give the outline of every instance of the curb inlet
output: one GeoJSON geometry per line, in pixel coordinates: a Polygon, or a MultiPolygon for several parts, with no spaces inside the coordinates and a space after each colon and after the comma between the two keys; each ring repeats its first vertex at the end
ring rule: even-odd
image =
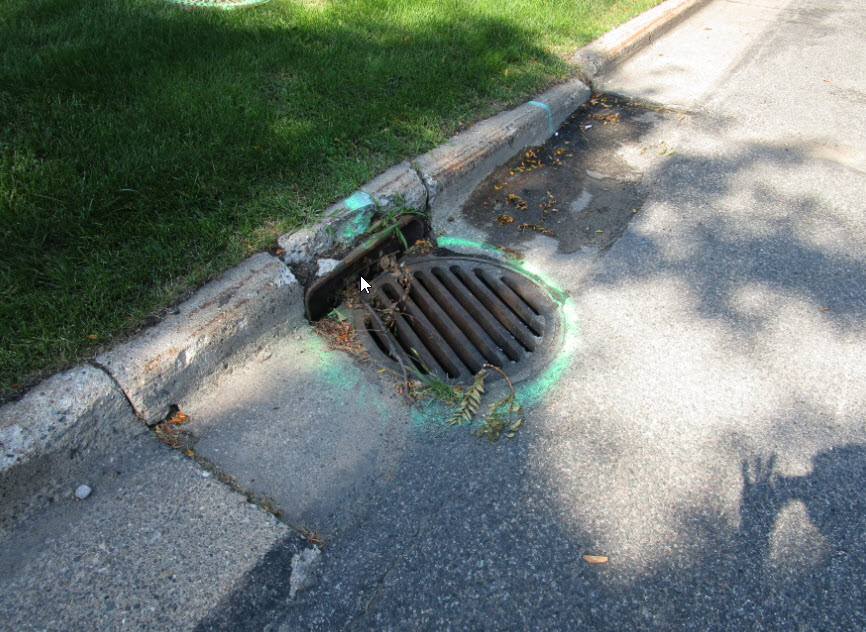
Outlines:
{"type": "Polygon", "coordinates": [[[456,383],[467,384],[486,363],[499,367],[513,383],[532,376],[558,346],[560,323],[556,305],[548,291],[534,280],[513,268],[486,259],[470,257],[423,257],[400,260],[396,270],[385,271],[372,281],[368,302],[380,317],[381,325],[363,308],[355,310],[354,318],[359,337],[371,354],[378,356],[383,363],[397,367],[396,352],[406,366],[414,366],[417,371],[456,383]]]}

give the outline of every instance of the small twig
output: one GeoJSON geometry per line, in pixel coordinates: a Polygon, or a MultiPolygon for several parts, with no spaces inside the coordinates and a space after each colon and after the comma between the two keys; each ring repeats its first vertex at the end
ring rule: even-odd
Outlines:
{"type": "Polygon", "coordinates": [[[489,368],[494,370],[501,374],[505,379],[510,389],[512,398],[514,397],[515,393],[513,386],[510,380],[504,371],[500,368],[496,366],[489,364],[484,364],[482,368],[489,368]]]}
{"type": "Polygon", "coordinates": [[[378,594],[378,590],[376,590],[367,602],[365,608],[364,614],[366,615],[369,611],[369,609],[373,601],[377,595],[378,594]]]}
{"type": "Polygon", "coordinates": [[[387,331],[381,319],[374,309],[365,301],[363,297],[359,297],[360,302],[369,313],[382,333],[382,338],[384,338],[388,345],[390,355],[395,358],[400,365],[402,372],[403,382],[405,389],[405,395],[414,406],[418,404],[411,395],[410,390],[408,374],[407,370],[399,354],[396,350],[389,336],[385,335],[387,331]]]}
{"type": "MultiPolygon", "coordinates": [[[[515,393],[514,388],[510,380],[503,370],[500,368],[490,364],[484,364],[483,367],[492,369],[496,371],[502,375],[506,381],[510,389],[511,393],[509,400],[513,403],[515,398],[515,393]]],[[[512,405],[509,405],[509,424],[512,424],[513,414],[512,405]]]]}

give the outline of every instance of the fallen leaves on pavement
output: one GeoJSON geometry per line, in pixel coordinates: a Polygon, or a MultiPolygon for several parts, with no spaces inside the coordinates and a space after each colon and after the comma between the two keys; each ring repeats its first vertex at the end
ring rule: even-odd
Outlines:
{"type": "Polygon", "coordinates": [[[182,423],[188,419],[188,416],[180,410],[177,410],[166,423],[169,424],[178,424],[182,423]]]}
{"type": "Polygon", "coordinates": [[[526,210],[528,207],[528,203],[523,199],[515,194],[508,194],[506,199],[506,203],[511,204],[518,210],[526,210]]]}
{"type": "Polygon", "coordinates": [[[554,232],[544,227],[533,224],[526,223],[522,223],[516,228],[521,232],[527,229],[537,231],[550,236],[555,236],[554,232]]]}
{"type": "MultiPolygon", "coordinates": [[[[179,425],[187,421],[188,416],[178,409],[172,413],[170,417],[161,423],[153,427],[153,431],[158,439],[169,446],[173,449],[182,450],[183,448],[180,442],[179,425]]],[[[188,457],[195,454],[190,450],[184,450],[188,457]]]]}

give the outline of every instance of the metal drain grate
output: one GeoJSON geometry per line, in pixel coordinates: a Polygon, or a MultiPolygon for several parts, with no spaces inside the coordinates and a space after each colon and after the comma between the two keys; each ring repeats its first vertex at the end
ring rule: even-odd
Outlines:
{"type": "Polygon", "coordinates": [[[397,364],[391,350],[396,350],[405,364],[414,366],[423,373],[431,373],[457,383],[467,383],[486,363],[499,367],[515,382],[530,376],[556,346],[560,329],[556,307],[547,291],[532,279],[513,269],[484,259],[468,257],[426,257],[402,260],[411,278],[408,293],[395,275],[385,272],[371,282],[370,298],[363,296],[380,314],[388,330],[384,332],[365,309],[356,310],[356,328],[370,350],[382,354],[384,361],[397,364]]]}

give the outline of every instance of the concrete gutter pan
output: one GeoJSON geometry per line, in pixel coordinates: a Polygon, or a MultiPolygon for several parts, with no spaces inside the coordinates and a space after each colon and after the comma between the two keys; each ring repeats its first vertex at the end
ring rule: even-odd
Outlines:
{"type": "Polygon", "coordinates": [[[375,213],[401,207],[428,213],[453,206],[466,197],[490,172],[527,147],[541,145],[577,108],[590,99],[592,79],[655,39],[709,0],[668,0],[577,51],[572,60],[584,81],[573,80],[558,86],[517,107],[480,122],[427,153],[393,167],[361,187],[359,191],[327,208],[318,223],[279,238],[282,260],[266,253],[257,254],[202,288],[169,317],[132,340],[96,357],[94,361],[45,380],[19,401],[0,407],[0,502],[6,503],[74,472],[76,462],[117,434],[114,421],[132,412],[150,426],[161,421],[176,403],[232,366],[253,356],[267,340],[303,323],[303,289],[292,269],[311,264],[331,250],[350,247],[359,241],[372,222],[375,213]]]}

